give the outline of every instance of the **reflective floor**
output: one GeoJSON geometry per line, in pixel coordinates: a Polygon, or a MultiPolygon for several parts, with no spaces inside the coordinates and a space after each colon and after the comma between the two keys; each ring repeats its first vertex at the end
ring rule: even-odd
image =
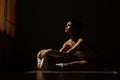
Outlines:
{"type": "Polygon", "coordinates": [[[15,71],[10,70],[12,71],[6,71],[2,70],[4,71],[0,71],[0,80],[120,80],[120,74],[118,72],[114,71],[40,71],[36,70],[32,71],[26,71],[24,72],[19,70],[18,72],[17,70],[15,71]]]}
{"type": "Polygon", "coordinates": [[[114,71],[27,71],[29,72],[25,72],[24,75],[24,80],[120,80],[120,74],[118,72],[114,71]]]}

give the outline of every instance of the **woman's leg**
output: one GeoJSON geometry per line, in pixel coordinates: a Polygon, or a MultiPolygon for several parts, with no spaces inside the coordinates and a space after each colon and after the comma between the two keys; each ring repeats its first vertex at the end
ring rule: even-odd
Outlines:
{"type": "Polygon", "coordinates": [[[49,55],[47,55],[44,57],[45,61],[43,67],[43,69],[48,70],[48,69],[51,70],[76,70],[74,69],[79,68],[79,65],[85,65],[87,62],[86,61],[79,58],[73,56],[65,58],[61,57],[63,58],[59,57],[61,58],[49,55]]]}
{"type": "Polygon", "coordinates": [[[51,55],[46,55],[44,58],[42,69],[49,70],[96,70],[97,69],[97,65],[93,62],[88,59],[83,58],[79,57],[75,57],[73,56],[65,58],[61,57],[56,56],[58,57],[56,57],[51,55]]]}

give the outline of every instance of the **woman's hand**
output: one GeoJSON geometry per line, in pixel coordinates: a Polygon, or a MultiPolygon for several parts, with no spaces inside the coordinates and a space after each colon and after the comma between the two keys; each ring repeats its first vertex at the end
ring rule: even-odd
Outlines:
{"type": "Polygon", "coordinates": [[[37,55],[38,58],[42,59],[48,52],[52,51],[52,49],[46,49],[39,51],[37,55]]]}

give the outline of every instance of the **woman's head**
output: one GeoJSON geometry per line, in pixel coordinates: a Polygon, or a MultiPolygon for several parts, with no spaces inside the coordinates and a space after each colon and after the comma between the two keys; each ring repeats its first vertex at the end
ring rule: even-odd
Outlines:
{"type": "Polygon", "coordinates": [[[71,31],[72,27],[72,22],[70,21],[68,21],[65,27],[65,32],[68,33],[71,31]]]}
{"type": "Polygon", "coordinates": [[[70,19],[67,23],[65,27],[65,32],[69,34],[76,35],[74,36],[79,36],[81,31],[82,25],[83,24],[79,21],[74,19],[70,19]]]}

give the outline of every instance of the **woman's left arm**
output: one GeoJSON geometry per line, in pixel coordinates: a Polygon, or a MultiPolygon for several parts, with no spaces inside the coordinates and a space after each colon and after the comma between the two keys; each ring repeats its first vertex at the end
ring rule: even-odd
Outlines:
{"type": "Polygon", "coordinates": [[[49,55],[53,56],[58,57],[64,58],[69,57],[73,54],[74,54],[75,50],[76,52],[77,50],[80,46],[82,42],[83,44],[83,39],[81,38],[79,39],[78,40],[74,46],[67,51],[65,52],[61,52],[53,49],[47,52],[46,54],[49,55]]]}
{"type": "Polygon", "coordinates": [[[83,39],[81,38],[79,39],[78,40],[75,45],[66,52],[66,53],[70,54],[74,54],[74,53],[80,46],[83,42],[83,39]]]}

